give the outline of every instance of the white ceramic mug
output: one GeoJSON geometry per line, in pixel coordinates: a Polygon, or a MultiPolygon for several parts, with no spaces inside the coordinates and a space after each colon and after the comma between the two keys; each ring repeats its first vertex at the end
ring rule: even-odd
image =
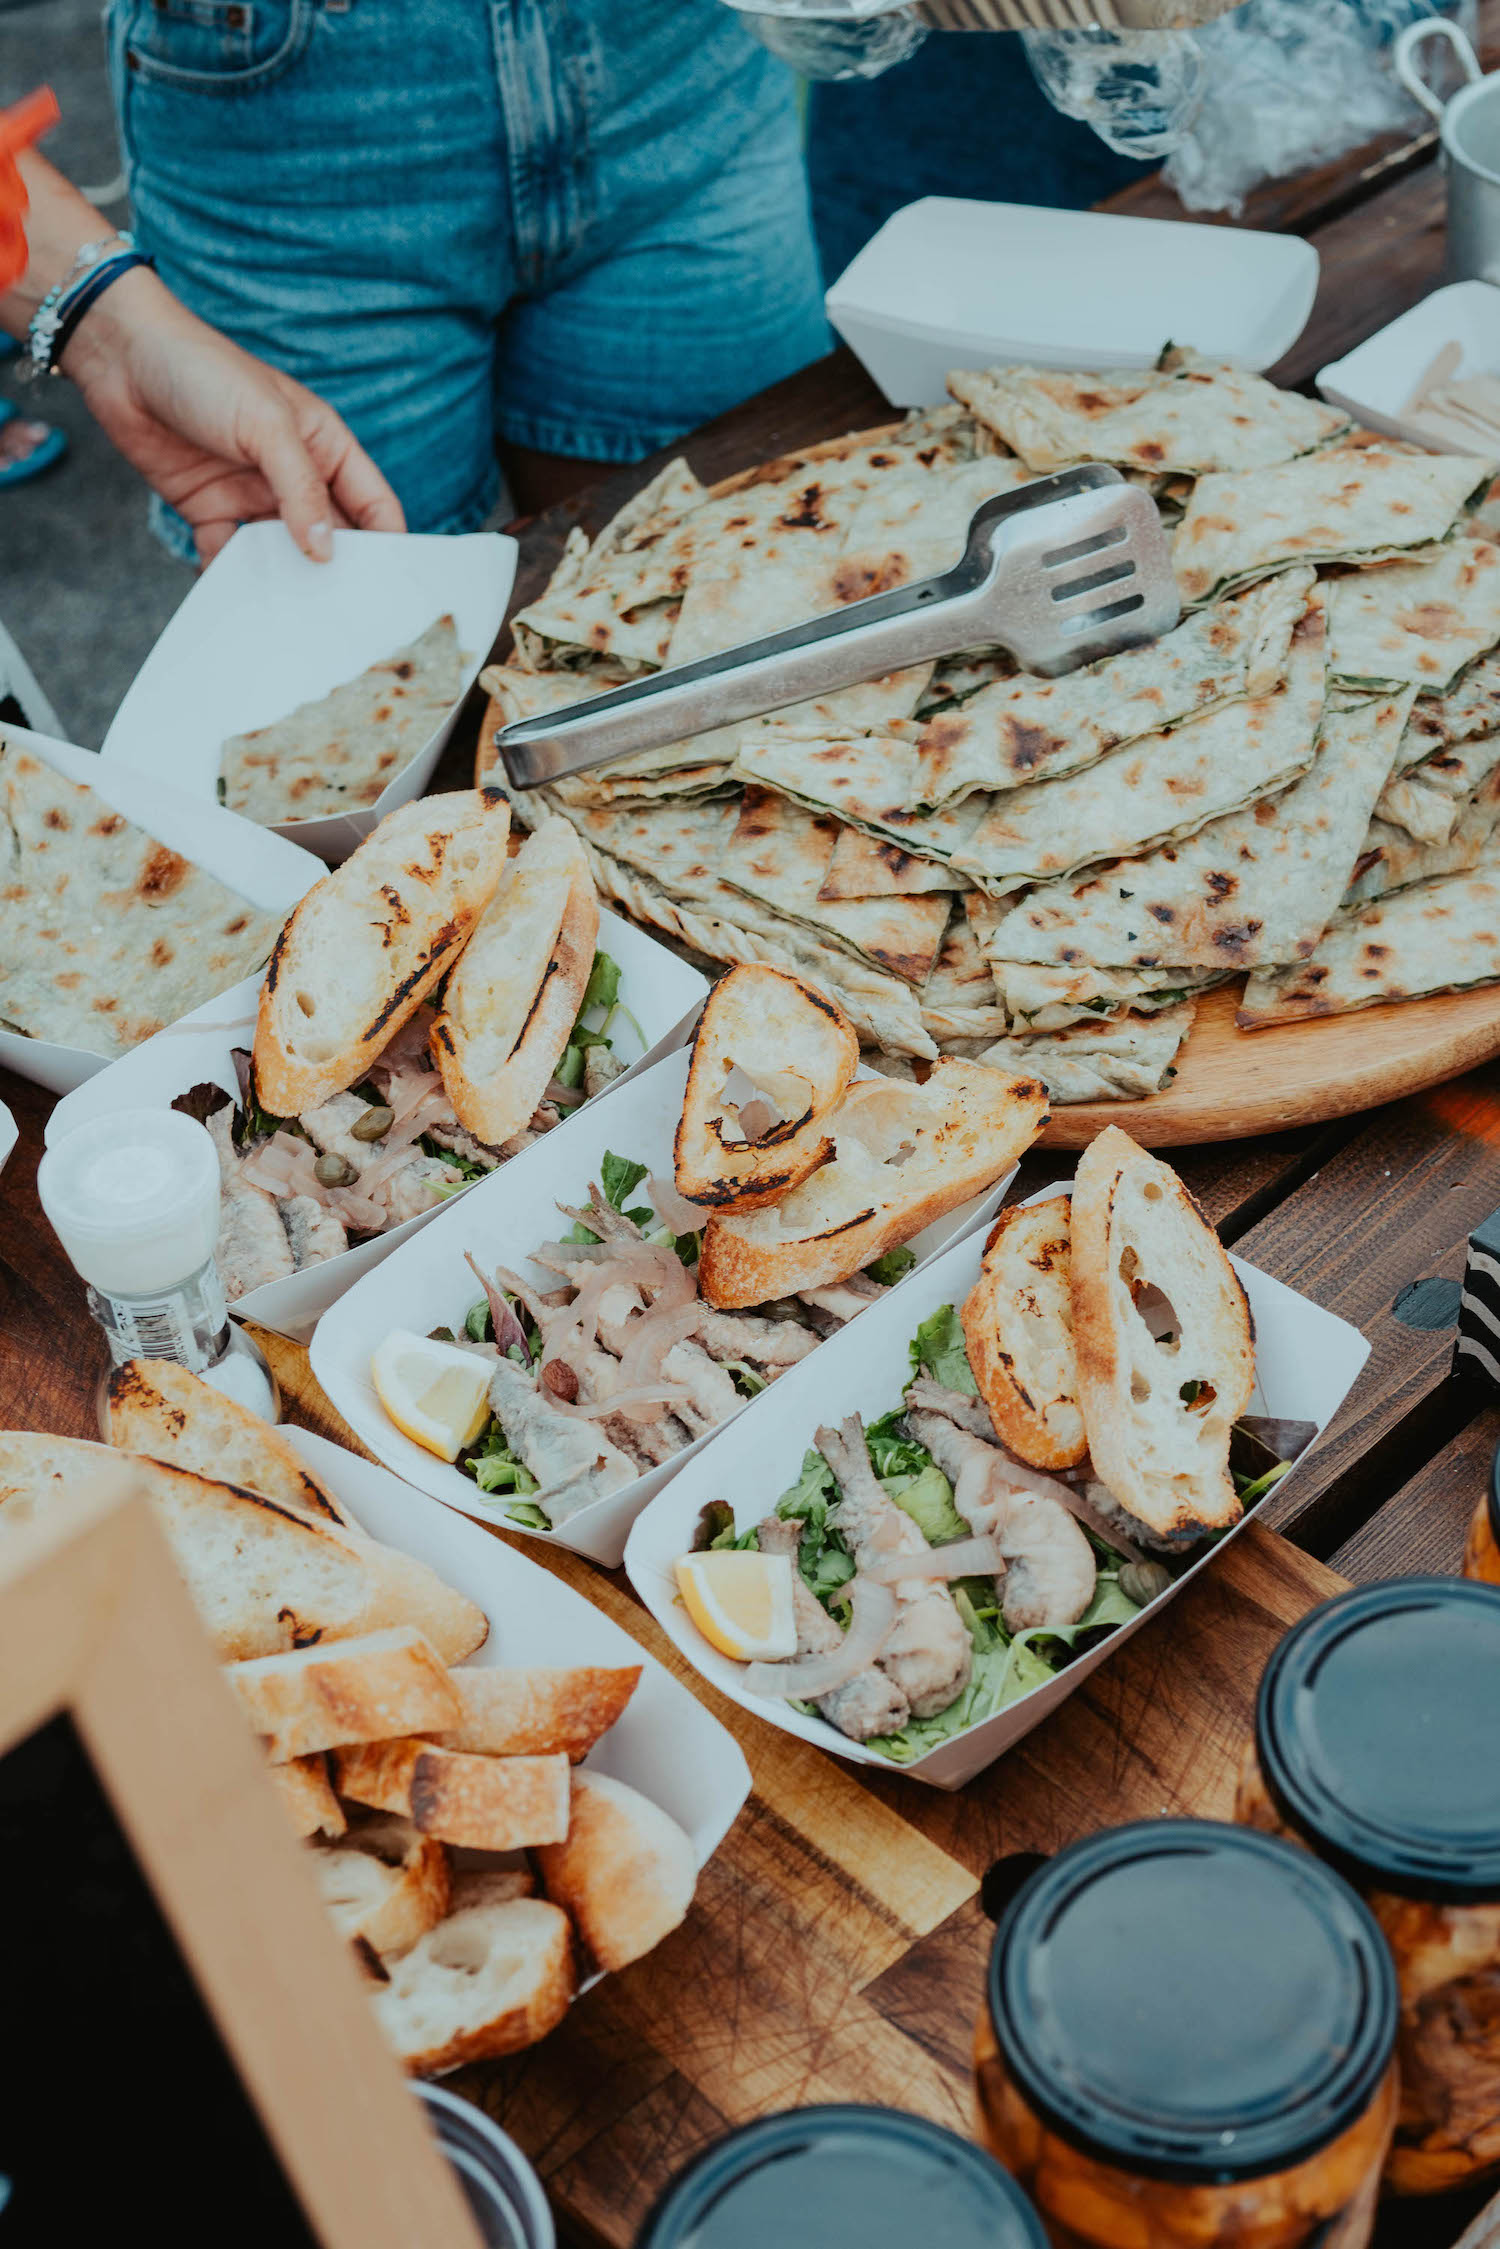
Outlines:
{"type": "Polygon", "coordinates": [[[1409,26],[1396,39],[1393,57],[1395,71],[1404,86],[1440,125],[1448,187],[1446,278],[1450,281],[1479,279],[1500,284],[1500,73],[1485,75],[1466,35],[1454,22],[1434,16],[1409,26]],[[1417,61],[1418,51],[1434,38],[1448,44],[1468,82],[1446,102],[1421,76],[1417,61]]]}

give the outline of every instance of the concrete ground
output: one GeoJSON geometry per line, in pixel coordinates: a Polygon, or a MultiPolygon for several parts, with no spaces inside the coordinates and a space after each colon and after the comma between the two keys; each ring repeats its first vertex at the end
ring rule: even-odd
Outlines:
{"type": "MultiPolygon", "coordinates": [[[[71,443],[64,461],[30,483],[0,491],[0,620],[23,652],[70,739],[96,748],[135,672],[191,583],[190,572],[167,556],[145,529],[145,487],[102,436],[65,379],[38,386],[18,382],[14,359],[0,362],[0,396],[67,430],[71,443]]],[[[39,83],[51,83],[63,109],[63,121],[46,143],[45,154],[87,191],[120,185],[120,161],[104,64],[100,0],[40,0],[18,7],[0,2],[0,107],[39,83]]],[[[127,205],[121,197],[101,203],[101,233],[128,222],[127,205]]]]}

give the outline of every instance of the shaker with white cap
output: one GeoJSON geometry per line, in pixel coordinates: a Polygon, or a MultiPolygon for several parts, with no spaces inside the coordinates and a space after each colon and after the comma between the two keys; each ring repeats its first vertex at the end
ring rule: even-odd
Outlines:
{"type": "MultiPolygon", "coordinates": [[[[116,1366],[136,1357],[173,1359],[267,1420],[277,1420],[281,1401],[274,1376],[255,1343],[230,1321],[214,1257],[220,1225],[220,1170],[217,1152],[206,1127],[176,1110],[138,1107],[91,1119],[46,1150],[36,1181],[44,1211],[88,1290],[89,1308],[104,1331],[116,1366]]],[[[101,1426],[106,1427],[107,1402],[101,1397],[101,1426]]]]}

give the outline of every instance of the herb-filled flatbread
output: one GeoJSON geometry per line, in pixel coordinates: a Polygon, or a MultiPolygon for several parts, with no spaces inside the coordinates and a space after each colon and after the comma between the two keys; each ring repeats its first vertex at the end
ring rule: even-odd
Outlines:
{"type": "Polygon", "coordinates": [[[1377,818],[1371,822],[1342,910],[1347,911],[1416,883],[1470,870],[1480,862],[1500,821],[1500,767],[1496,765],[1461,807],[1451,833],[1439,844],[1420,843],[1406,830],[1377,818]]]}
{"type": "Polygon", "coordinates": [[[128,820],[88,785],[75,784],[0,731],[0,1027],[113,1059],[257,969],[271,951],[282,917],[258,908],[128,820]]]}
{"type": "Polygon", "coordinates": [[[1487,484],[1494,466],[1466,456],[1332,449],[1266,469],[1203,477],[1196,485],[1173,542],[1174,565],[1184,601],[1196,607],[1291,563],[1374,563],[1418,552],[1449,535],[1476,489],[1487,484]]]}
{"type": "Polygon", "coordinates": [[[1420,843],[1436,845],[1446,842],[1457,824],[1464,805],[1500,762],[1500,733],[1475,739],[1438,753],[1388,782],[1376,808],[1378,817],[1404,829],[1420,843]]]}
{"type": "Polygon", "coordinates": [[[1311,957],[1277,974],[1252,977],[1236,1019],[1242,1029],[1359,1009],[1371,1005],[1500,982],[1500,858],[1492,851],[1475,871],[1405,889],[1340,922],[1327,932],[1311,957]]]}
{"type": "Polygon", "coordinates": [[[848,825],[838,825],[836,843],[818,893],[820,899],[829,902],[967,889],[968,878],[955,873],[940,861],[912,853],[889,841],[880,841],[848,825]]]}
{"type": "Polygon", "coordinates": [[[1500,641],[1500,547],[1471,536],[1457,535],[1425,557],[1354,572],[1335,580],[1329,590],[1329,674],[1343,685],[1379,691],[1408,684],[1441,696],[1454,682],[1465,667],[1500,641]]]}
{"type": "MultiPolygon", "coordinates": [[[[1180,968],[1135,970],[1084,965],[1065,967],[997,960],[990,964],[997,997],[1012,1030],[1018,1034],[1053,1032],[1077,1023],[1100,1023],[1126,1014],[1149,1015],[1178,1005],[1184,1000],[1224,980],[1229,972],[1180,968]]],[[[993,918],[987,930],[983,923],[974,924],[983,946],[1004,909],[989,908],[993,918]]]]}
{"type": "Polygon", "coordinates": [[[818,895],[837,840],[837,823],[814,815],[767,788],[746,789],[736,822],[718,861],[723,880],[731,886],[886,971],[916,985],[924,984],[937,956],[950,914],[947,894],[891,896],[826,904],[818,895]]]}
{"type": "Polygon", "coordinates": [[[1192,1025],[1195,1005],[1190,998],[1151,1015],[1130,1013],[1107,1022],[1082,1022],[1044,1035],[1000,1040],[983,1051],[980,1059],[998,1069],[1030,1072],[1041,1079],[1052,1103],[1060,1105],[1103,1100],[1147,1098],[1170,1081],[1177,1054],[1192,1025]]]}
{"type": "Polygon", "coordinates": [[[371,806],[430,740],[460,695],[465,664],[452,615],[443,615],[415,640],[315,701],[308,702],[274,723],[226,740],[221,753],[222,798],[229,809],[267,825],[309,819],[371,806]]]}
{"type": "Polygon", "coordinates": [[[1081,462],[1102,461],[1127,469],[1199,475],[1211,471],[1247,470],[1277,464],[1325,443],[1350,425],[1343,411],[1277,388],[1253,373],[1181,349],[1167,352],[1155,370],[1094,373],[1056,372],[1026,366],[950,374],[950,392],[1038,473],[1056,471],[1081,462]]]}

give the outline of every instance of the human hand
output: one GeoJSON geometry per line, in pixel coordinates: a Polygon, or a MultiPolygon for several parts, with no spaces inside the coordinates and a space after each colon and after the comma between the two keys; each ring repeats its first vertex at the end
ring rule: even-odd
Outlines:
{"type": "Polygon", "coordinates": [[[151,271],[136,267],[116,281],[82,319],[64,354],[64,369],[113,443],[154,489],[191,524],[201,562],[208,563],[241,523],[280,515],[303,551],[316,561],[330,560],[335,526],[396,532],[405,528],[401,505],[383,476],[333,409],[301,384],[244,351],[184,307],[151,271]]]}

